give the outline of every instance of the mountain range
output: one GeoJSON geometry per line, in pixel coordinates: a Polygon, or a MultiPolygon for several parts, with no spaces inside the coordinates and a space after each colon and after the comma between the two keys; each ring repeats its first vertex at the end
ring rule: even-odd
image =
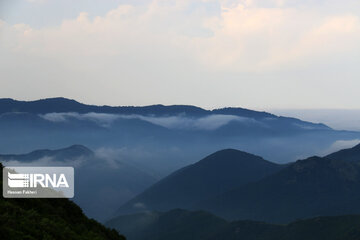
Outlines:
{"type": "MultiPolygon", "coordinates": [[[[309,122],[241,108],[229,108],[206,110],[195,106],[177,105],[170,106],[158,105],[139,107],[119,107],[86,105],[63,97],[26,102],[0,98],[0,160],[4,165],[53,166],[73,166],[75,170],[75,203],[79,205],[87,216],[103,222],[112,217],[106,224],[133,239],[250,239],[358,239],[360,187],[360,145],[338,151],[339,147],[353,144],[360,139],[360,133],[334,130],[323,124],[309,122]]],[[[64,236],[75,238],[76,232],[90,239],[122,239],[117,234],[86,218],[75,204],[68,201],[49,200],[28,202],[21,200],[1,200],[0,205],[8,215],[1,220],[12,219],[3,229],[7,237],[22,236],[38,236],[38,232],[23,226],[23,231],[16,232],[13,217],[21,214],[25,215],[24,224],[34,227],[29,219],[34,215],[40,222],[41,230],[48,222],[56,230],[58,225],[68,226],[64,236]],[[54,214],[59,214],[59,218],[49,219],[54,214]],[[80,222],[78,227],[70,218],[80,222]],[[58,203],[65,208],[56,208],[58,203]]],[[[41,231],[57,239],[56,233],[46,229],[41,231]]]]}
{"type": "Polygon", "coordinates": [[[324,157],[312,157],[284,165],[273,164],[259,157],[236,150],[224,150],[213,154],[194,164],[179,170],[155,184],[122,206],[116,214],[120,215],[144,211],[166,211],[176,208],[183,208],[193,210],[204,210],[229,220],[246,219],[276,223],[287,223],[295,220],[325,215],[335,215],[360,214],[360,208],[358,204],[360,197],[360,157],[359,152],[360,144],[353,148],[337,152],[324,157]]]}
{"type": "Polygon", "coordinates": [[[293,118],[278,116],[265,112],[233,107],[209,110],[194,106],[180,105],[165,106],[161,105],[155,105],[139,107],[129,106],[118,107],[89,105],[80,103],[74,100],[63,98],[52,98],[33,101],[19,101],[11,99],[0,99],[0,131],[3,137],[0,141],[0,153],[5,154],[21,154],[44,148],[57,149],[70,145],[81,144],[93,149],[105,147],[116,149],[127,149],[126,155],[136,161],[136,165],[145,170],[162,177],[203,157],[208,153],[227,148],[241,149],[264,157],[272,161],[281,163],[296,160],[300,156],[304,157],[330,150],[333,144],[340,140],[351,140],[360,138],[360,133],[347,131],[336,131],[321,123],[312,123],[293,118]],[[143,153],[141,157],[135,156],[134,151],[143,153]],[[261,141],[262,148],[255,147],[261,141]],[[301,149],[294,147],[301,144],[301,149]]]}
{"type": "MultiPolygon", "coordinates": [[[[339,142],[343,145],[360,138],[360,132],[336,131],[321,123],[313,123],[242,108],[228,108],[208,110],[194,106],[178,105],[169,106],[157,105],[138,107],[118,107],[86,105],[70,99],[62,98],[53,98],[27,102],[10,99],[0,99],[0,160],[8,164],[51,165],[65,165],[75,167],[77,173],[75,202],[81,206],[87,215],[102,221],[113,215],[119,207],[128,202],[127,206],[117,213],[132,213],[130,205],[139,202],[136,206],[141,208],[148,207],[164,211],[177,207],[192,209],[197,209],[198,203],[211,208],[211,202],[223,194],[273,175],[284,169],[287,164],[298,159],[304,159],[315,154],[324,154],[338,149],[339,142]],[[233,159],[257,159],[250,164],[224,157],[223,164],[216,163],[212,167],[209,161],[195,162],[220,149],[241,149],[243,153],[233,159]],[[147,192],[157,191],[161,193],[166,191],[166,201],[147,192]],[[133,198],[142,193],[147,196],[147,205],[133,198]],[[217,176],[205,182],[195,175],[217,176]],[[153,189],[147,189],[160,179],[164,179],[153,189]],[[180,176],[184,176],[190,180],[179,181],[180,176]],[[178,188],[172,188],[173,184],[179,182],[178,188]],[[176,174],[169,175],[180,169],[176,174]],[[251,152],[252,156],[244,153],[251,152]],[[212,172],[215,168],[220,171],[212,172]],[[92,188],[87,187],[92,183],[92,188]]],[[[228,217],[226,211],[220,210],[224,217],[228,217]]],[[[223,154],[232,150],[225,150],[223,154]]]]}
{"type": "Polygon", "coordinates": [[[158,211],[167,211],[174,208],[189,208],[196,203],[228,191],[238,186],[255,181],[257,181],[280,170],[284,166],[267,161],[260,157],[244,152],[232,149],[225,149],[212,154],[208,156],[196,163],[185,167],[176,171],[155,184],[122,207],[117,214],[126,214],[148,209],[158,211]]]}
{"type": "MultiPolygon", "coordinates": [[[[57,98],[51,98],[32,101],[20,101],[8,98],[0,99],[0,114],[12,112],[23,112],[37,114],[70,112],[85,113],[93,112],[96,113],[122,114],[127,115],[133,114],[148,115],[165,116],[183,114],[190,116],[197,116],[197,117],[215,114],[231,115],[245,117],[250,117],[255,119],[260,118],[276,118],[277,116],[273,114],[265,112],[255,111],[243,108],[236,108],[230,107],[211,110],[206,110],[199,107],[188,105],[173,105],[167,106],[159,104],[158,105],[142,106],[143,107],[135,106],[122,106],[118,107],[108,106],[99,106],[83,104],[71,99],[59,97],[57,98]]],[[[324,124],[314,124],[322,127],[327,128],[324,124]]],[[[295,121],[297,120],[293,118],[287,118],[295,121]]]]}
{"type": "Polygon", "coordinates": [[[298,161],[275,174],[258,181],[245,186],[241,186],[230,191],[210,199],[198,203],[192,208],[199,209],[208,210],[215,214],[232,220],[239,219],[247,219],[278,223],[285,223],[299,219],[325,215],[360,214],[360,208],[357,203],[360,199],[360,166],[359,162],[350,162],[342,160],[335,160],[317,157],[312,157],[307,159],[298,161]]]}

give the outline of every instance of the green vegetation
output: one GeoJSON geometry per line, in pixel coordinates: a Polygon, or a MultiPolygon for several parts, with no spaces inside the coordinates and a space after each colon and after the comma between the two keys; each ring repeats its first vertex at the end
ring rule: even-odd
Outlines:
{"type": "MultiPolygon", "coordinates": [[[[125,240],[125,237],[121,236],[114,230],[110,230],[94,220],[87,218],[83,213],[80,207],[67,199],[6,199],[2,197],[0,199],[0,239],[23,240],[50,240],[54,239],[59,240],[67,240],[71,239],[82,240],[125,240]]],[[[1,192],[2,190],[2,165],[0,164],[1,168],[0,178],[1,192]]]]}

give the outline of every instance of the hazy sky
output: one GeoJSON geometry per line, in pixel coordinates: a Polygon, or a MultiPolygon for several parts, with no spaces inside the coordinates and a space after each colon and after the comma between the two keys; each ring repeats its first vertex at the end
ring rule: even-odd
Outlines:
{"type": "Polygon", "coordinates": [[[335,108],[360,109],[360,0],[219,0],[167,0],[134,1],[126,0],[0,0],[0,96],[26,100],[58,96],[73,98],[86,103],[117,105],[145,105],[157,103],[170,104],[190,104],[210,108],[226,106],[239,106],[258,109],[281,108],[335,108]]]}

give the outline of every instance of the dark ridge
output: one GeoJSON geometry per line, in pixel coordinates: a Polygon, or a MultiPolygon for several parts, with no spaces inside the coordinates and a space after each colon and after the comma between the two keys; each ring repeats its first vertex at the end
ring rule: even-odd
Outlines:
{"type": "Polygon", "coordinates": [[[192,209],[201,209],[209,211],[227,219],[246,219],[276,223],[287,223],[294,220],[312,217],[322,215],[335,215],[360,214],[360,209],[358,202],[360,198],[360,164],[357,162],[317,157],[313,157],[303,160],[299,160],[277,172],[256,182],[251,183],[244,185],[205,201],[196,204],[192,209]]]}
{"type": "Polygon", "coordinates": [[[97,112],[107,113],[128,114],[160,115],[185,114],[191,116],[205,116],[211,114],[221,114],[232,115],[256,118],[260,118],[276,116],[265,112],[259,112],[241,108],[227,108],[212,110],[206,110],[195,106],[187,105],[175,105],[165,106],[160,104],[156,105],[144,106],[139,107],[131,106],[99,106],[82,104],[72,99],[59,97],[55,98],[50,98],[33,101],[19,101],[7,98],[0,99],[0,114],[8,112],[27,112],[37,114],[42,114],[56,112],[76,112],[80,113],[97,112]]]}
{"type": "Polygon", "coordinates": [[[261,157],[237,150],[231,149],[227,149],[219,151],[208,156],[196,163],[188,166],[176,171],[152,186],[120,208],[118,215],[132,213],[143,210],[144,209],[136,209],[137,203],[142,203],[148,210],[165,211],[175,208],[189,208],[197,202],[230,190],[234,188],[250,182],[259,180],[280,170],[283,166],[265,160],[261,157]]]}

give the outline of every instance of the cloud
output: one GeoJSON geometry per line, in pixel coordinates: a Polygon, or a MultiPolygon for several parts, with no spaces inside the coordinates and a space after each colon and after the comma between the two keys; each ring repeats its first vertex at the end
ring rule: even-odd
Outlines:
{"type": "Polygon", "coordinates": [[[146,205],[144,203],[138,202],[133,204],[133,208],[138,209],[146,209],[146,205]]]}
{"type": "Polygon", "coordinates": [[[359,144],[360,144],[360,139],[353,139],[351,140],[339,140],[334,142],[328,149],[324,151],[324,155],[326,155],[339,151],[339,150],[351,148],[359,144]]]}
{"type": "Polygon", "coordinates": [[[116,120],[123,119],[137,119],[145,121],[160,126],[170,129],[200,130],[215,130],[227,124],[232,121],[255,124],[262,124],[251,118],[242,117],[231,115],[227,115],[215,114],[199,118],[182,116],[183,115],[170,116],[162,117],[156,116],[130,115],[111,114],[101,113],[87,113],[85,114],[73,113],[49,113],[40,115],[43,119],[54,122],[66,122],[72,119],[76,119],[84,121],[92,121],[103,127],[110,127],[116,120]]]}
{"type": "Polygon", "coordinates": [[[153,1],[146,6],[121,5],[117,8],[110,11],[103,17],[97,16],[92,20],[86,12],[80,13],[76,19],[67,19],[58,27],[39,29],[34,29],[25,24],[1,27],[9,35],[8,40],[14,44],[7,46],[7,50],[45,56],[65,57],[70,56],[88,57],[95,56],[117,56],[130,57],[132,53],[141,58],[156,58],[155,52],[164,57],[170,57],[173,53],[176,59],[183,53],[196,60],[201,64],[219,69],[225,69],[233,71],[262,71],[280,67],[296,61],[305,57],[309,60],[314,57],[326,56],[349,50],[360,49],[356,46],[360,36],[360,25],[359,16],[354,14],[332,15],[325,13],[287,7],[282,7],[286,1],[266,1],[274,7],[263,8],[258,1],[241,1],[228,7],[226,3],[214,1],[182,1],[153,1]]]}
{"type": "Polygon", "coordinates": [[[32,161],[31,162],[27,162],[15,160],[7,160],[9,161],[4,160],[2,163],[6,166],[69,166],[69,165],[76,168],[80,167],[88,160],[83,157],[80,157],[72,159],[65,159],[61,161],[55,159],[52,157],[46,156],[32,161]]]}
{"type": "Polygon", "coordinates": [[[68,120],[69,119],[74,118],[72,119],[85,120],[92,121],[103,127],[109,127],[113,122],[121,117],[120,115],[101,113],[94,113],[92,112],[84,114],[80,114],[75,112],[70,112],[66,113],[49,113],[41,115],[39,116],[46,120],[54,122],[67,122],[68,120]]]}
{"type": "Polygon", "coordinates": [[[230,115],[222,115],[211,115],[203,117],[197,118],[188,117],[182,116],[156,117],[143,116],[139,115],[125,116],[128,118],[135,118],[150,122],[150,123],[171,129],[177,129],[200,130],[214,130],[229,123],[231,121],[247,122],[251,122],[256,121],[249,118],[242,117],[230,115]]]}
{"type": "Polygon", "coordinates": [[[357,96],[354,90],[358,85],[357,57],[360,52],[360,21],[356,1],[349,0],[348,8],[342,2],[316,1],[260,0],[225,1],[205,0],[174,0],[170,1],[154,0],[146,4],[134,5],[124,3],[102,15],[93,16],[87,12],[80,12],[76,18],[63,19],[61,25],[43,28],[35,28],[25,23],[12,25],[2,21],[0,25],[0,70],[3,74],[1,95],[10,94],[29,98],[59,95],[89,99],[93,102],[121,102],[126,104],[177,103],[207,104],[211,106],[236,104],[249,105],[262,105],[266,102],[275,105],[285,104],[283,99],[287,98],[286,104],[295,103],[310,106],[314,104],[350,106],[356,104],[351,100],[357,96]],[[330,98],[341,86],[344,90],[338,102],[330,98]],[[313,85],[323,87],[320,94],[316,87],[308,88],[313,85]],[[199,89],[205,90],[206,96],[200,96],[199,89]],[[256,91],[260,97],[253,97],[256,91]],[[45,94],[41,89],[48,89],[45,94]],[[339,75],[344,82],[339,81],[339,75]]]}
{"type": "Polygon", "coordinates": [[[109,167],[113,169],[117,169],[121,167],[123,158],[122,155],[122,151],[123,149],[103,147],[99,148],[100,149],[95,150],[95,155],[98,160],[101,160],[102,166],[104,161],[106,163],[106,167],[109,167]]]}

